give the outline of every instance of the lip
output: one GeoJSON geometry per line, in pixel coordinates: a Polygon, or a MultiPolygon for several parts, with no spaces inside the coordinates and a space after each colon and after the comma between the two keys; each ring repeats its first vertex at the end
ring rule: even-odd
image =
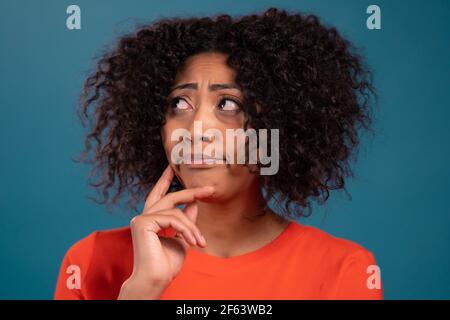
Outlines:
{"type": "Polygon", "coordinates": [[[192,168],[207,168],[216,166],[225,163],[225,160],[222,158],[199,154],[192,154],[191,157],[191,163],[182,163],[184,166],[192,168]]]}

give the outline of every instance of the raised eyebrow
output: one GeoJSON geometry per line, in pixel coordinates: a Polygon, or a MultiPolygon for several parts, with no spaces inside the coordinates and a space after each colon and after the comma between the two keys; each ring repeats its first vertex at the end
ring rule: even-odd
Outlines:
{"type": "Polygon", "coordinates": [[[178,89],[197,89],[198,87],[196,83],[187,83],[178,85],[172,87],[170,91],[171,92],[178,89]]]}
{"type": "Polygon", "coordinates": [[[223,84],[215,84],[209,85],[209,90],[212,91],[226,89],[233,89],[240,90],[239,86],[235,85],[237,84],[230,83],[227,83],[223,84]]]}
{"type": "MultiPolygon", "coordinates": [[[[235,84],[231,83],[226,83],[222,84],[213,84],[209,85],[208,89],[211,91],[214,91],[226,89],[233,89],[240,90],[239,86],[235,84]]],[[[194,90],[198,89],[198,87],[197,83],[187,83],[178,85],[172,87],[170,91],[171,92],[178,89],[190,89],[194,90]]]]}

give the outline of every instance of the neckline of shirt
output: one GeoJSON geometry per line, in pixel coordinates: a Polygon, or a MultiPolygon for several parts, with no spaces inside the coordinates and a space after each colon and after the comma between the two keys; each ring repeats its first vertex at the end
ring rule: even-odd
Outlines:
{"type": "Polygon", "coordinates": [[[255,250],[239,255],[226,258],[216,256],[195,250],[190,247],[188,247],[183,268],[198,271],[207,274],[212,274],[234,272],[238,271],[244,267],[250,266],[257,263],[273,257],[272,253],[279,251],[278,249],[289,239],[293,239],[298,233],[298,229],[304,226],[293,220],[292,220],[279,235],[270,242],[255,250]]]}

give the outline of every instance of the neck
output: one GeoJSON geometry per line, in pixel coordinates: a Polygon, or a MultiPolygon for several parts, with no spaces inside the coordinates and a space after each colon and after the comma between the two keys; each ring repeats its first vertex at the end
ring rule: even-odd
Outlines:
{"type": "Polygon", "coordinates": [[[263,208],[261,203],[262,197],[258,185],[252,187],[248,190],[232,197],[226,201],[216,203],[198,202],[198,210],[197,225],[206,239],[207,243],[207,248],[194,248],[196,250],[208,253],[217,256],[222,256],[226,257],[241,254],[247,251],[250,251],[262,246],[277,236],[287,224],[286,220],[282,219],[270,210],[265,211],[263,216],[263,208]]]}

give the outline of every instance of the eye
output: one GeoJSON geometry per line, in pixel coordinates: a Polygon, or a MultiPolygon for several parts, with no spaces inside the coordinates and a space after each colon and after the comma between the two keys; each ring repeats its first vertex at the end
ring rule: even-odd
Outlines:
{"type": "Polygon", "coordinates": [[[183,98],[179,97],[176,97],[171,100],[170,100],[169,104],[170,108],[177,110],[186,110],[191,108],[191,107],[187,101],[183,98]]]}
{"type": "Polygon", "coordinates": [[[241,110],[241,104],[237,101],[233,99],[229,98],[225,98],[221,100],[218,106],[222,111],[225,111],[236,112],[241,110]]]}

